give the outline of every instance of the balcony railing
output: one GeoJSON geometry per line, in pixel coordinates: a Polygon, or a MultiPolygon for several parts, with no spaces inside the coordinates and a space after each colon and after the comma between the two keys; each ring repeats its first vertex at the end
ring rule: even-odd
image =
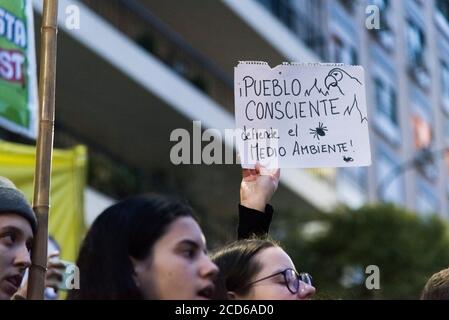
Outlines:
{"type": "Polygon", "coordinates": [[[229,111],[233,111],[233,79],[210,59],[193,47],[155,15],[144,5],[135,0],[110,0],[106,1],[90,0],[80,0],[87,6],[131,39],[138,45],[159,59],[176,72],[229,111]]]}
{"type": "Polygon", "coordinates": [[[323,32],[324,12],[324,7],[321,0],[306,0],[299,2],[284,0],[257,0],[263,5],[305,44],[324,60],[326,60],[327,56],[326,39],[323,32]]]}

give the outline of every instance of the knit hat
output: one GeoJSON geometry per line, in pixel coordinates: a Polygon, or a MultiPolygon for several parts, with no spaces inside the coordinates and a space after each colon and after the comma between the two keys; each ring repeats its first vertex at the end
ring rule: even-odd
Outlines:
{"type": "Polygon", "coordinates": [[[37,223],[36,217],[34,212],[30,205],[21,191],[19,191],[13,183],[9,180],[5,178],[0,176],[0,214],[5,213],[14,213],[19,215],[26,219],[30,224],[34,233],[36,231],[37,223]]]}

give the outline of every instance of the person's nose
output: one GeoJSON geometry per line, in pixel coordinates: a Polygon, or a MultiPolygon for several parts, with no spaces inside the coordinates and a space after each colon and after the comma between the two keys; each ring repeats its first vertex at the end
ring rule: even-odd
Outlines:
{"type": "Polygon", "coordinates": [[[200,270],[200,273],[201,277],[205,278],[209,278],[214,279],[218,274],[219,269],[218,269],[217,265],[215,265],[207,255],[204,255],[202,263],[200,270]]]}
{"type": "Polygon", "coordinates": [[[316,291],[315,287],[304,282],[300,281],[300,286],[299,290],[297,294],[299,299],[302,300],[309,299],[314,295],[316,291]]]}
{"type": "Polygon", "coordinates": [[[24,270],[30,267],[31,265],[31,260],[30,253],[26,245],[24,244],[18,248],[15,256],[14,265],[24,270]]]}

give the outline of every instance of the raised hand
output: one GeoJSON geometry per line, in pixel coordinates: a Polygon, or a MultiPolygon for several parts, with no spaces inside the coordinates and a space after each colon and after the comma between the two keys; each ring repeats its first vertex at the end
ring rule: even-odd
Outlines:
{"type": "Polygon", "coordinates": [[[254,169],[242,169],[242,180],[240,190],[240,202],[243,206],[260,211],[265,211],[265,206],[270,200],[277,189],[280,177],[280,169],[267,169],[263,167],[258,163],[257,163],[254,169]]]}

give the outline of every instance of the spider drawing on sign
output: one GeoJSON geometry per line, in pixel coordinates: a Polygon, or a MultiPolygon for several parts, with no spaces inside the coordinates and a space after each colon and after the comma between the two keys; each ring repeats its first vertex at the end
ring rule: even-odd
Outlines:
{"type": "Polygon", "coordinates": [[[314,129],[310,129],[310,134],[311,134],[316,138],[319,140],[320,140],[320,135],[321,137],[325,136],[327,131],[328,131],[327,127],[323,126],[323,123],[319,122],[319,126],[314,129]]]}

